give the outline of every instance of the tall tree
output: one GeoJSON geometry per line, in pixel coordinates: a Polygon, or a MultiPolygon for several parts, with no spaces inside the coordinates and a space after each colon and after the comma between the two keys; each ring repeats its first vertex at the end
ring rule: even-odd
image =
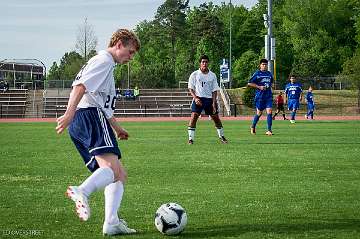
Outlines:
{"type": "Polygon", "coordinates": [[[96,48],[98,43],[97,36],[96,38],[94,30],[93,25],[92,25],[88,23],[87,19],[86,17],[83,23],[83,24],[78,26],[78,29],[76,41],[75,48],[82,56],[85,62],[90,58],[90,53],[94,54],[94,50],[96,53],[96,48]]]}
{"type": "Polygon", "coordinates": [[[298,74],[303,76],[330,75],[338,74],[341,70],[341,66],[345,59],[351,56],[350,48],[355,46],[354,45],[353,22],[352,18],[353,14],[353,0],[287,0],[284,5],[283,14],[284,14],[283,23],[281,27],[288,37],[291,43],[293,49],[294,57],[293,71],[298,74]]]}
{"type": "Polygon", "coordinates": [[[58,66],[56,62],[54,62],[50,69],[48,76],[49,79],[56,80],[69,80],[71,81],[75,79],[76,74],[77,74],[84,63],[83,59],[80,54],[74,51],[66,53],[65,53],[63,57],[61,58],[60,63],[58,66]]]}
{"type": "Polygon", "coordinates": [[[354,52],[353,56],[345,61],[342,72],[340,75],[340,79],[343,79],[350,82],[352,84],[353,88],[357,90],[358,92],[358,113],[360,113],[360,69],[359,65],[360,61],[360,3],[358,2],[354,6],[355,13],[354,20],[354,26],[356,34],[355,39],[357,43],[357,48],[354,52]]]}
{"type": "Polygon", "coordinates": [[[252,50],[248,50],[241,55],[241,57],[236,60],[233,65],[233,86],[236,87],[242,87],[246,86],[254,71],[258,67],[259,63],[259,55],[257,54],[252,50]]]}
{"type": "Polygon", "coordinates": [[[176,48],[176,44],[178,39],[182,37],[185,32],[185,25],[186,11],[188,8],[189,0],[166,0],[158,9],[156,14],[155,19],[158,22],[159,26],[163,28],[164,37],[170,40],[171,46],[171,55],[172,69],[174,80],[176,77],[176,73],[175,68],[177,55],[176,48]]]}
{"type": "Polygon", "coordinates": [[[192,62],[195,68],[199,67],[198,66],[198,60],[201,54],[207,54],[210,59],[210,68],[217,73],[219,72],[219,66],[220,60],[226,56],[228,51],[224,49],[227,48],[224,44],[224,25],[221,21],[217,14],[215,6],[211,3],[202,3],[199,7],[195,7],[189,14],[188,18],[189,32],[189,36],[191,44],[186,47],[192,48],[191,51],[193,61],[192,62]]]}

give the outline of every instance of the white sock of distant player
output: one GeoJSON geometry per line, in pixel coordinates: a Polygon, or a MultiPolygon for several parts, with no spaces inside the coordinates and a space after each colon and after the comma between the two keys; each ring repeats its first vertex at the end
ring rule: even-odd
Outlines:
{"type": "Polygon", "coordinates": [[[195,134],[195,128],[188,127],[188,132],[189,140],[194,140],[195,134]]]}
{"type": "Polygon", "coordinates": [[[90,194],[103,188],[114,181],[114,174],[112,169],[107,167],[105,168],[99,168],[80,185],[79,188],[85,195],[85,196],[89,197],[91,195],[90,194]]]}
{"type": "Polygon", "coordinates": [[[124,189],[123,183],[121,181],[117,181],[106,186],[104,191],[105,199],[105,222],[112,225],[117,224],[119,223],[118,212],[119,207],[120,207],[123,195],[124,189]]]}
{"type": "Polygon", "coordinates": [[[224,131],[223,127],[221,128],[217,128],[217,132],[219,137],[220,138],[224,136],[224,131]]]}

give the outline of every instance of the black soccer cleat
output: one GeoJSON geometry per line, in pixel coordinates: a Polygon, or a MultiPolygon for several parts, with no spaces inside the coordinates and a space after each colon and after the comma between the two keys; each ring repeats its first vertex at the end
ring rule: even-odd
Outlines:
{"type": "Polygon", "coordinates": [[[226,144],[228,143],[227,139],[223,136],[222,136],[218,139],[220,139],[221,143],[226,144]]]}

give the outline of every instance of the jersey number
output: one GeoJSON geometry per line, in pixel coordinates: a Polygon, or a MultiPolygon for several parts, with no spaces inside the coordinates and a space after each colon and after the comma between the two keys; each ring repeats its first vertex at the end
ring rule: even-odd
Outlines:
{"type": "Polygon", "coordinates": [[[115,110],[115,105],[116,99],[115,95],[112,99],[112,101],[110,95],[107,95],[107,98],[105,103],[104,108],[109,108],[110,104],[109,105],[111,99],[111,109],[114,110],[115,110]]]}

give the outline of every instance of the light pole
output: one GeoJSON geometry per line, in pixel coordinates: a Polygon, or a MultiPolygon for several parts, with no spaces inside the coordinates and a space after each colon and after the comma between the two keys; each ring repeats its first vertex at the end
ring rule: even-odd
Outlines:
{"type": "Polygon", "coordinates": [[[264,24],[267,29],[267,34],[265,37],[265,58],[269,61],[268,66],[269,66],[269,70],[273,75],[274,73],[274,66],[273,62],[275,59],[275,38],[273,38],[272,23],[272,0],[268,0],[267,13],[268,14],[263,14],[264,20],[264,24]]]}
{"type": "Polygon", "coordinates": [[[230,11],[229,28],[229,76],[228,74],[229,80],[229,87],[231,90],[232,86],[232,4],[231,0],[230,1],[230,11]]]}

